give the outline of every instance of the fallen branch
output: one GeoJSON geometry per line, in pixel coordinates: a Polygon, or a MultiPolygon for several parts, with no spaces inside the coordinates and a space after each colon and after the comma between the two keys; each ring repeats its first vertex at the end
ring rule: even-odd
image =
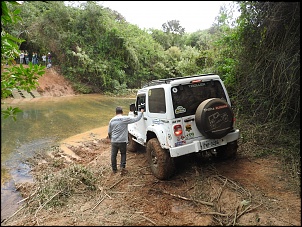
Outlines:
{"type": "Polygon", "coordinates": [[[17,202],[17,204],[18,204],[25,201],[31,197],[29,196],[17,202]]]}
{"type": "MultiPolygon", "coordinates": [[[[218,217],[213,216],[213,220],[214,219],[218,222],[219,222],[220,227],[221,226],[223,226],[225,225],[221,222],[222,221],[217,218],[218,217]]],[[[218,226],[218,225],[217,224],[217,226],[218,226]]]]}
{"type": "Polygon", "coordinates": [[[28,204],[25,204],[10,216],[2,221],[1,222],[1,223],[5,223],[6,222],[14,216],[26,206],[28,204]]]}
{"type": "Polygon", "coordinates": [[[233,226],[235,225],[237,221],[242,215],[251,211],[257,208],[263,204],[259,204],[259,205],[253,208],[252,209],[250,204],[244,211],[243,211],[236,216],[237,212],[237,209],[235,215],[233,222],[233,226]]]}
{"type": "Polygon", "coordinates": [[[104,193],[108,198],[112,199],[111,195],[110,197],[105,191],[104,193]]]}
{"type": "Polygon", "coordinates": [[[191,199],[178,195],[170,193],[166,191],[157,190],[153,189],[149,189],[152,190],[159,191],[165,194],[167,194],[174,197],[182,199],[188,201],[192,201],[200,203],[206,205],[210,206],[214,206],[214,204],[210,202],[203,201],[191,199]]]}
{"type": "MultiPolygon", "coordinates": [[[[120,223],[120,221],[116,221],[110,220],[106,218],[104,218],[107,222],[116,223],[120,223]]],[[[121,225],[122,224],[118,225],[121,226],[121,225]]]]}
{"type": "Polygon", "coordinates": [[[144,184],[140,185],[131,184],[133,185],[129,185],[127,186],[137,187],[141,187],[146,186],[144,184]]]}
{"type": "Polygon", "coordinates": [[[226,179],[227,179],[227,181],[231,184],[229,185],[233,190],[237,191],[242,194],[247,195],[250,197],[251,197],[251,196],[250,192],[246,190],[241,186],[234,181],[226,178],[225,176],[221,175],[217,174],[219,175],[213,176],[217,179],[223,182],[224,184],[226,179]]]}
{"type": "Polygon", "coordinates": [[[214,215],[225,216],[229,216],[229,214],[225,214],[217,212],[208,212],[204,213],[203,211],[195,211],[195,212],[200,214],[201,215],[214,215]]]}
{"type": "Polygon", "coordinates": [[[233,226],[235,226],[237,219],[238,218],[237,214],[238,210],[237,212],[238,207],[238,205],[235,210],[235,213],[233,222],[233,226]]]}
{"type": "Polygon", "coordinates": [[[32,194],[25,198],[17,202],[17,204],[18,204],[30,198],[37,193],[40,187],[39,187],[35,190],[36,191],[32,193],[32,194]]]}
{"type": "Polygon", "coordinates": [[[109,189],[111,189],[123,180],[125,178],[123,178],[121,179],[108,188],[109,189]]]}
{"type": "Polygon", "coordinates": [[[150,222],[155,225],[157,225],[155,222],[148,218],[143,215],[141,215],[142,217],[150,222]]]}
{"type": "Polygon", "coordinates": [[[113,191],[109,193],[115,194],[113,193],[118,194],[126,194],[128,192],[119,192],[121,191],[116,192],[113,191]]]}
{"type": "Polygon", "coordinates": [[[106,198],[104,197],[90,210],[92,211],[106,198]]]}
{"type": "Polygon", "coordinates": [[[42,205],[39,207],[35,213],[35,218],[37,214],[47,203],[48,203],[56,196],[60,193],[66,189],[63,189],[61,190],[55,194],[48,200],[42,205]]]}
{"type": "Polygon", "coordinates": [[[259,204],[259,205],[253,208],[251,208],[251,205],[249,206],[237,216],[237,219],[245,213],[247,213],[257,208],[263,204],[259,204]]]}
{"type": "Polygon", "coordinates": [[[221,189],[217,197],[217,200],[218,202],[222,193],[223,189],[227,182],[227,178],[225,178],[225,181],[222,187],[221,188],[221,189]]]}

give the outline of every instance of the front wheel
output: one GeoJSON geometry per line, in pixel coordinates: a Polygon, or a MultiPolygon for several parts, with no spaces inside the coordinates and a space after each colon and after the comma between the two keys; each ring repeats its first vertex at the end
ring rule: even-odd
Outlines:
{"type": "Polygon", "coordinates": [[[136,152],[137,150],[138,144],[133,140],[133,136],[129,133],[128,134],[128,138],[127,151],[132,152],[136,152]]]}
{"type": "Polygon", "coordinates": [[[161,180],[165,180],[171,177],[173,174],[175,170],[175,166],[173,158],[172,159],[167,149],[162,149],[159,142],[157,138],[152,138],[147,142],[146,153],[148,162],[151,168],[151,170],[154,176],[161,180]]]}

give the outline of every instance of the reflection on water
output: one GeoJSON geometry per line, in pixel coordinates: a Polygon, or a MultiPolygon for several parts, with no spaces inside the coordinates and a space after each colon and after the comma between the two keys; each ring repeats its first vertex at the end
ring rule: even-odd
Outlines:
{"type": "MultiPolygon", "coordinates": [[[[123,107],[126,115],[130,103],[134,100],[129,98],[118,98],[99,95],[77,95],[79,96],[57,97],[45,97],[33,99],[29,101],[24,101],[14,104],[2,104],[1,108],[8,106],[18,106],[23,112],[19,113],[15,122],[11,119],[1,119],[1,179],[5,179],[5,173],[8,173],[4,167],[9,167],[7,161],[11,159],[13,153],[23,145],[32,143],[34,148],[36,146],[41,146],[40,141],[50,141],[43,144],[48,147],[50,143],[55,143],[76,134],[81,133],[99,127],[107,125],[111,117],[115,116],[115,107],[119,105],[123,107]]],[[[23,152],[27,152],[28,146],[23,152]]]]}
{"type": "Polygon", "coordinates": [[[53,143],[55,146],[58,142],[74,135],[88,131],[92,129],[108,125],[109,121],[115,114],[115,110],[116,106],[123,106],[125,115],[129,109],[129,104],[134,102],[134,99],[109,97],[101,95],[77,95],[79,96],[59,97],[46,97],[36,98],[29,100],[24,99],[20,102],[16,100],[9,104],[1,104],[1,109],[8,107],[7,106],[18,107],[24,111],[17,115],[17,122],[10,119],[1,119],[1,221],[11,215],[18,208],[18,202],[21,198],[15,187],[15,183],[31,182],[30,167],[22,162],[32,156],[35,152],[50,147],[53,143]]]}

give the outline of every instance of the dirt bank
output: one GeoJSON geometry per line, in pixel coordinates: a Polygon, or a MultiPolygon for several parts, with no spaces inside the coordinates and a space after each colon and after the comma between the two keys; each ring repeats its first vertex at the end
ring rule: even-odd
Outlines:
{"type": "Polygon", "coordinates": [[[37,91],[43,96],[50,96],[55,97],[60,96],[75,95],[75,92],[71,85],[71,83],[67,80],[60,74],[59,74],[55,68],[56,67],[52,67],[48,69],[44,69],[46,70],[46,72],[43,76],[38,79],[39,86],[37,87],[37,91]]]}

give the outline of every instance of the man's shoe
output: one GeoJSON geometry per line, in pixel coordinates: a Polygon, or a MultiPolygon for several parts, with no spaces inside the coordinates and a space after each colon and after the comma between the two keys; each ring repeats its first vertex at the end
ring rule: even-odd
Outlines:
{"type": "Polygon", "coordinates": [[[117,173],[117,170],[114,170],[112,171],[114,175],[115,174],[117,173]]]}
{"type": "Polygon", "coordinates": [[[122,176],[128,173],[128,171],[127,170],[123,168],[122,170],[121,168],[121,174],[120,172],[121,176],[122,176]]]}

